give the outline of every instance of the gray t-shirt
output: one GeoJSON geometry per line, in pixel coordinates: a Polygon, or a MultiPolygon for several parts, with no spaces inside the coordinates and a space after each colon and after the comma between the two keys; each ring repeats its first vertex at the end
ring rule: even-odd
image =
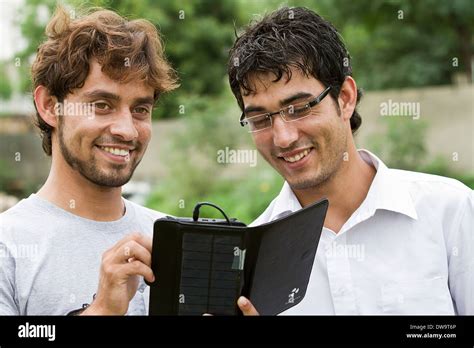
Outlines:
{"type": "MultiPolygon", "coordinates": [[[[99,222],[79,217],[58,207],[34,194],[28,198],[23,200],[13,207],[0,215],[0,315],[64,315],[75,309],[81,308],[83,304],[92,302],[93,295],[97,292],[102,254],[129,233],[140,232],[151,236],[153,232],[153,221],[165,215],[125,200],[126,214],[118,220],[110,222],[99,222]]],[[[130,303],[127,315],[147,315],[148,309],[149,289],[141,278],[139,289],[130,303]]]]}

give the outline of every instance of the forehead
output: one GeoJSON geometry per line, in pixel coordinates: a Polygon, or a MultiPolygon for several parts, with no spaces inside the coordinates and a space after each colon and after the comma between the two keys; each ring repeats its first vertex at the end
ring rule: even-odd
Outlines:
{"type": "Polygon", "coordinates": [[[89,73],[84,83],[83,87],[76,91],[82,94],[92,90],[102,90],[121,96],[125,99],[130,98],[132,99],[138,97],[146,97],[150,96],[153,97],[154,93],[154,89],[143,81],[136,81],[120,82],[112,79],[103,72],[100,64],[96,61],[92,59],[90,66],[89,73]]]}
{"type": "Polygon", "coordinates": [[[249,83],[253,91],[249,93],[245,94],[245,91],[241,89],[242,97],[245,105],[258,101],[271,100],[282,100],[300,92],[314,93],[323,87],[323,84],[312,76],[307,76],[298,69],[291,68],[291,79],[284,73],[280,80],[275,81],[276,75],[270,72],[262,73],[256,73],[250,76],[249,77],[249,83]]]}

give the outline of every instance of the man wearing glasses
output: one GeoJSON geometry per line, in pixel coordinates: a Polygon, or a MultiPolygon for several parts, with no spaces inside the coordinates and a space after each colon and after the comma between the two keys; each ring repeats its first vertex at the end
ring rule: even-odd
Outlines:
{"type": "MultiPolygon", "coordinates": [[[[231,88],[243,112],[240,121],[241,125],[248,128],[260,153],[286,180],[281,191],[254,224],[269,222],[326,197],[330,204],[306,295],[302,302],[283,314],[474,314],[474,215],[473,192],[460,182],[447,178],[387,168],[381,160],[367,150],[356,150],[353,135],[362,122],[355,108],[361,95],[352,76],[349,55],[335,28],[315,13],[304,8],[283,8],[269,15],[246,29],[231,48],[228,69],[231,88]]],[[[239,298],[239,306],[246,315],[259,313],[247,299],[239,298]]]]}

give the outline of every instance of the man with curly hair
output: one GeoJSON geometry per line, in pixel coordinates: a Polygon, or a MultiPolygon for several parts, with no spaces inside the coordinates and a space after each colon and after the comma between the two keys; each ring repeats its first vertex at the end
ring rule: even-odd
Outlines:
{"type": "Polygon", "coordinates": [[[0,272],[0,315],[64,315],[69,313],[80,314],[147,314],[147,288],[143,279],[155,280],[151,268],[151,235],[154,220],[164,215],[133,203],[121,197],[121,186],[128,182],[144,154],[151,137],[151,115],[153,106],[161,94],[172,90],[177,86],[175,74],[165,58],[159,33],[153,24],[145,20],[129,21],[110,10],[95,10],[79,18],[71,19],[64,8],[59,7],[46,29],[47,40],[39,46],[36,58],[32,66],[33,93],[36,110],[36,124],[41,132],[43,149],[51,159],[50,173],[45,183],[37,192],[0,215],[0,250],[2,254],[0,272]]]}

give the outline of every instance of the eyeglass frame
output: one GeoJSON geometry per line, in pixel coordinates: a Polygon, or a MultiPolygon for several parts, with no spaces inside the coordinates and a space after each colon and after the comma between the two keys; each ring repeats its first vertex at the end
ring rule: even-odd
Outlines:
{"type": "MultiPolygon", "coordinates": [[[[265,116],[271,120],[271,124],[270,127],[263,128],[258,130],[254,131],[249,130],[249,132],[253,133],[265,130],[272,127],[273,124],[272,117],[277,114],[282,115],[283,122],[292,122],[300,120],[310,116],[310,113],[306,116],[289,121],[285,120],[282,114],[284,114],[286,109],[287,109],[292,105],[289,105],[277,111],[269,113],[265,113],[253,116],[246,118],[243,111],[240,118],[240,123],[242,127],[245,127],[248,123],[247,119],[252,119],[250,118],[265,116]]],[[[314,99],[310,101],[305,103],[307,105],[311,108],[321,103],[324,98],[328,95],[331,89],[331,86],[329,86],[324,90],[314,99]]]]}

